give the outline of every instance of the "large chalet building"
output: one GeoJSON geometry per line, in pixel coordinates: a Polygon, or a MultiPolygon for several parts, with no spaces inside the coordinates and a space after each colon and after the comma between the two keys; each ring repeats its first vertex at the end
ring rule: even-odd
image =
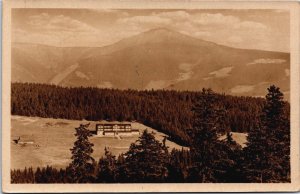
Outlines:
{"type": "Polygon", "coordinates": [[[121,137],[122,136],[131,136],[138,135],[140,134],[138,129],[133,129],[131,124],[129,123],[98,123],[100,124],[96,124],[96,128],[95,135],[102,137],[107,136],[112,137],[117,136],[121,137]]]}

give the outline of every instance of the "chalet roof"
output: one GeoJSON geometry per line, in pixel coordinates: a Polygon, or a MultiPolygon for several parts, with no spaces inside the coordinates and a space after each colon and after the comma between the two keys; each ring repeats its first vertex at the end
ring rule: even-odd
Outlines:
{"type": "Polygon", "coordinates": [[[131,125],[131,122],[123,121],[119,122],[121,121],[109,121],[101,120],[103,121],[98,121],[97,124],[113,125],[117,125],[115,124],[119,125],[126,124],[127,125],[131,125]]]}
{"type": "Polygon", "coordinates": [[[131,124],[127,124],[121,123],[122,124],[117,123],[113,123],[105,124],[98,123],[100,124],[95,124],[98,125],[111,126],[116,126],[114,125],[123,126],[131,126],[131,124]]]}
{"type": "Polygon", "coordinates": [[[133,130],[131,131],[106,131],[104,132],[105,134],[110,133],[115,133],[113,134],[117,133],[119,134],[126,133],[132,133],[134,131],[135,132],[140,130],[133,130]]]}

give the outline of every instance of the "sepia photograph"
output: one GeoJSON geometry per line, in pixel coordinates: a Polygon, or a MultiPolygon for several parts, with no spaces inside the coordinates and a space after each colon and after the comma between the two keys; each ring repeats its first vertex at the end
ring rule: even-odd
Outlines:
{"type": "MultiPolygon", "coordinates": [[[[233,185],[243,185],[250,191],[258,191],[261,186],[270,185],[264,191],[299,190],[299,150],[299,49],[294,41],[299,39],[299,33],[294,33],[299,27],[298,9],[292,9],[292,4],[276,3],[272,6],[253,6],[217,7],[202,6],[172,6],[148,6],[136,3],[137,8],[116,3],[111,6],[92,6],[101,3],[93,0],[88,7],[80,7],[83,1],[77,1],[79,6],[66,6],[56,7],[44,0],[39,2],[49,5],[14,0],[8,5],[4,3],[7,13],[5,21],[9,22],[4,50],[3,89],[7,89],[4,95],[3,122],[10,123],[3,127],[3,149],[7,157],[3,159],[8,191],[22,191],[22,186],[32,192],[63,188],[67,191],[77,192],[76,187],[82,184],[95,186],[95,192],[116,191],[111,186],[117,184],[118,191],[208,191],[202,186],[209,182],[214,191],[233,191],[233,185]],[[188,190],[187,185],[194,185],[188,190]]],[[[237,191],[246,190],[238,187],[237,191]]]]}

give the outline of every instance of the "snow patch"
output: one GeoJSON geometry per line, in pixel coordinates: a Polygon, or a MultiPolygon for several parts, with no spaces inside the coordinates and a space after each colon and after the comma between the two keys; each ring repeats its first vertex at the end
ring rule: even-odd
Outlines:
{"type": "Polygon", "coordinates": [[[50,82],[52,84],[58,85],[64,79],[73,72],[79,67],[79,64],[77,63],[75,64],[70,66],[66,69],[60,73],[58,74],[53,78],[52,79],[50,82]]]}
{"type": "Polygon", "coordinates": [[[252,85],[238,85],[236,86],[230,89],[232,90],[229,90],[233,93],[240,93],[249,92],[253,90],[254,88],[254,86],[252,85]]]}
{"type": "Polygon", "coordinates": [[[147,85],[145,88],[146,89],[162,89],[168,86],[169,84],[167,81],[163,80],[151,80],[147,85]]]}
{"type": "Polygon", "coordinates": [[[287,61],[283,59],[276,59],[264,58],[260,58],[262,59],[257,59],[252,62],[247,64],[247,66],[257,64],[281,64],[287,61]]]}
{"type": "Polygon", "coordinates": [[[181,64],[179,64],[179,69],[183,71],[184,72],[180,72],[179,75],[179,76],[175,81],[179,82],[182,81],[190,79],[193,73],[192,68],[194,65],[195,64],[183,63],[181,64]]]}
{"type": "Polygon", "coordinates": [[[232,71],[233,67],[234,66],[228,66],[230,67],[225,67],[220,69],[216,71],[211,72],[208,74],[212,75],[217,78],[226,77],[230,75],[228,74],[232,71]]]}
{"type": "MultiPolygon", "coordinates": [[[[232,139],[243,148],[247,146],[247,141],[248,143],[247,138],[248,134],[247,133],[231,132],[229,133],[232,135],[232,139]]],[[[224,136],[220,136],[219,139],[219,140],[223,140],[227,138],[227,135],[222,135],[224,136]]]]}
{"type": "Polygon", "coordinates": [[[76,76],[78,76],[80,78],[88,80],[90,80],[90,78],[86,75],[83,73],[79,71],[77,71],[75,72],[76,76]]]}
{"type": "Polygon", "coordinates": [[[192,64],[186,63],[183,63],[179,64],[179,69],[185,71],[186,72],[191,71],[191,70],[194,65],[192,64]]]}
{"type": "Polygon", "coordinates": [[[168,87],[179,82],[187,80],[191,78],[194,72],[193,73],[192,68],[196,65],[194,64],[186,63],[182,63],[178,65],[179,70],[181,70],[181,72],[179,72],[179,76],[177,78],[170,80],[152,80],[148,83],[144,89],[150,90],[151,89],[163,89],[168,87]]]}
{"type": "Polygon", "coordinates": [[[100,88],[112,88],[113,86],[113,84],[112,83],[108,81],[103,81],[105,82],[101,82],[101,84],[98,84],[97,87],[100,88]]]}

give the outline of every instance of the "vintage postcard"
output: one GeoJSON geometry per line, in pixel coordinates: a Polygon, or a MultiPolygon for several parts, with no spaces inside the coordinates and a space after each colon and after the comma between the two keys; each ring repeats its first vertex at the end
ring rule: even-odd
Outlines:
{"type": "Polygon", "coordinates": [[[3,4],[3,55],[2,80],[3,96],[2,109],[3,192],[12,192],[174,192],[299,191],[299,77],[299,3],[291,1],[264,2],[244,1],[170,1],[130,0],[126,1],[66,0],[5,0],[3,4]]]}

